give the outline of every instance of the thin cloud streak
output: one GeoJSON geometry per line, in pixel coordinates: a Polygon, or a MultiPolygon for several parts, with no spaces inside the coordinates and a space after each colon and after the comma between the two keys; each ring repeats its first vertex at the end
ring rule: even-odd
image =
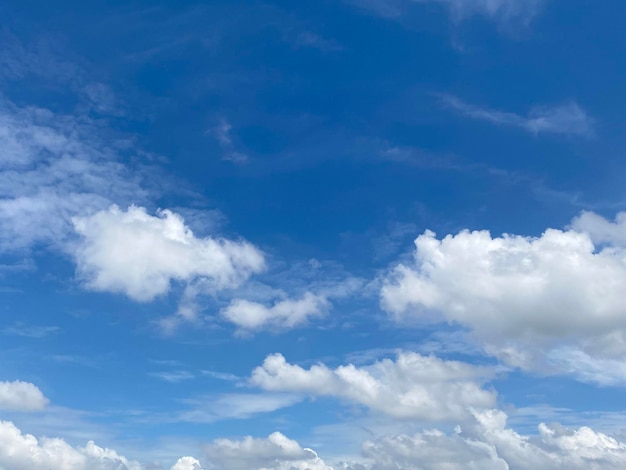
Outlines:
{"type": "Polygon", "coordinates": [[[532,107],[525,116],[511,112],[497,110],[468,103],[452,95],[441,95],[440,99],[443,107],[451,110],[463,116],[501,126],[519,128],[536,135],[541,134],[552,134],[571,135],[591,138],[594,134],[594,120],[576,103],[572,101],[563,104],[551,106],[544,105],[532,107]]]}

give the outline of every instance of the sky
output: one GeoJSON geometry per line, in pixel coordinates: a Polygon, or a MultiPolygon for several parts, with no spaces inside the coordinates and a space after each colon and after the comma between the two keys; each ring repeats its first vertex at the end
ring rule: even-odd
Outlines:
{"type": "Polygon", "coordinates": [[[619,0],[430,0],[78,1],[6,0],[0,10],[0,470],[285,470],[626,469],[626,206],[626,106],[623,28],[626,12],[619,0]]]}

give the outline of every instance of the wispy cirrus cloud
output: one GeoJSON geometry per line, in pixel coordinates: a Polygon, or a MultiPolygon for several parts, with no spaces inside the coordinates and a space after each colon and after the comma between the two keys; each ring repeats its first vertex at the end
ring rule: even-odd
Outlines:
{"type": "Polygon", "coordinates": [[[524,24],[533,19],[539,12],[545,0],[346,0],[350,3],[379,16],[392,19],[401,17],[408,11],[411,6],[419,4],[438,4],[447,8],[455,21],[460,21],[478,15],[497,22],[505,23],[514,21],[524,24]]]}
{"type": "Polygon", "coordinates": [[[182,412],[176,417],[174,421],[202,423],[210,423],[226,419],[247,419],[255,415],[269,413],[291,406],[303,401],[304,397],[300,394],[286,393],[230,393],[216,396],[207,396],[188,399],[184,401],[191,408],[182,412]]]}
{"type": "Polygon", "coordinates": [[[221,160],[230,161],[236,164],[243,164],[247,162],[249,158],[246,154],[236,150],[231,133],[232,129],[230,122],[225,119],[221,119],[218,125],[211,129],[208,133],[214,136],[222,150],[222,155],[221,160]]]}
{"type": "Polygon", "coordinates": [[[178,383],[183,381],[190,380],[195,378],[194,374],[188,371],[182,370],[178,370],[174,371],[164,371],[149,373],[150,376],[161,380],[166,382],[173,383],[178,383]]]}
{"type": "Polygon", "coordinates": [[[441,95],[440,99],[443,106],[463,116],[470,118],[487,122],[495,125],[519,128],[536,135],[541,134],[555,134],[591,137],[594,133],[594,120],[574,101],[552,106],[544,105],[532,107],[526,115],[484,107],[472,104],[452,95],[441,95]]]}
{"type": "Polygon", "coordinates": [[[18,322],[13,324],[0,329],[0,334],[11,336],[18,336],[28,338],[41,338],[59,333],[62,329],[57,326],[28,325],[18,322]]]}
{"type": "Polygon", "coordinates": [[[144,201],[151,192],[144,186],[141,172],[134,171],[121,161],[120,155],[128,152],[128,141],[104,128],[93,119],[84,115],[61,114],[44,108],[28,106],[19,107],[7,100],[0,99],[0,191],[0,251],[19,250],[41,245],[64,248],[74,231],[71,220],[73,216],[86,214],[107,207],[113,202],[144,201]]]}

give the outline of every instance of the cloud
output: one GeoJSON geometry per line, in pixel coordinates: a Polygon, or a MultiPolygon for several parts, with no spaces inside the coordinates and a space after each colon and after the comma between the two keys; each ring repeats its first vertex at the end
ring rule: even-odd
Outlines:
{"type": "MultiPolygon", "coordinates": [[[[426,430],[413,434],[389,434],[368,440],[362,446],[362,458],[332,465],[322,460],[314,450],[304,447],[278,431],[265,438],[246,437],[239,439],[218,438],[203,447],[209,467],[227,470],[394,470],[407,468],[460,470],[465,469],[536,469],[555,470],[566,468],[575,470],[600,469],[622,469],[626,464],[626,444],[608,435],[584,426],[572,429],[556,424],[540,424],[536,435],[522,435],[507,426],[507,414],[497,409],[472,411],[472,419],[450,433],[434,429],[426,430]]],[[[21,432],[11,421],[0,421],[0,470],[146,470],[150,467],[122,456],[115,450],[101,447],[90,441],[83,447],[75,447],[58,438],[38,438],[21,432]]],[[[189,456],[179,458],[170,470],[200,470],[202,466],[199,460],[189,456]]]]}
{"type": "Polygon", "coordinates": [[[115,205],[89,216],[73,218],[74,227],[82,238],[75,251],[78,276],[88,289],[105,292],[122,293],[134,300],[142,302],[150,301],[168,292],[173,281],[191,283],[197,280],[207,283],[215,290],[234,287],[245,280],[253,273],[260,272],[264,267],[264,258],[259,250],[247,242],[208,237],[197,238],[179,215],[168,210],[160,210],[156,216],[149,215],[143,207],[130,206],[125,212],[115,205]]]}
{"type": "Polygon", "coordinates": [[[486,390],[480,384],[492,374],[489,369],[459,362],[442,360],[433,356],[424,356],[414,353],[399,353],[395,361],[386,358],[367,367],[358,368],[353,365],[341,366],[333,370],[322,364],[315,365],[308,369],[287,363],[281,354],[268,355],[262,366],[255,368],[250,379],[251,384],[266,390],[309,394],[315,396],[331,396],[354,402],[375,411],[400,419],[419,419],[431,421],[439,421],[463,419],[469,415],[468,407],[483,408],[493,407],[496,397],[495,392],[486,390]]]}
{"type": "Polygon", "coordinates": [[[208,460],[222,470],[248,470],[252,469],[267,470],[334,470],[322,461],[313,450],[301,447],[298,442],[290,439],[278,432],[274,432],[264,439],[254,438],[249,436],[237,441],[228,439],[217,439],[204,447],[208,460]]]}
{"type": "Polygon", "coordinates": [[[309,31],[303,31],[296,37],[294,45],[299,48],[303,47],[314,48],[324,52],[334,52],[339,51],[343,48],[334,41],[330,40],[309,31]]]}
{"type": "Polygon", "coordinates": [[[150,373],[149,375],[164,381],[172,383],[177,383],[195,378],[194,374],[188,371],[181,370],[177,371],[171,371],[169,372],[165,371],[150,373]]]}
{"type": "Polygon", "coordinates": [[[540,237],[512,235],[493,237],[486,231],[464,231],[438,239],[432,231],[426,231],[415,240],[414,262],[397,265],[385,279],[380,294],[381,306],[401,322],[412,319],[442,319],[448,322],[470,328],[473,337],[483,343],[486,351],[515,366],[546,372],[572,373],[582,380],[606,384],[626,382],[626,367],[603,368],[610,364],[617,365],[626,358],[626,266],[626,247],[623,243],[626,226],[622,213],[614,224],[592,213],[584,213],[574,221],[570,230],[547,229],[540,237]]]}
{"type": "Polygon", "coordinates": [[[93,110],[105,115],[120,116],[124,115],[124,105],[107,85],[100,83],[89,83],[82,88],[85,98],[87,99],[93,110]]]}
{"type": "Polygon", "coordinates": [[[410,7],[417,4],[437,4],[447,7],[455,21],[461,21],[476,15],[480,15],[491,20],[503,23],[517,22],[521,24],[527,24],[536,16],[545,0],[347,0],[347,1],[384,18],[399,18],[406,14],[410,7]]]}
{"type": "Polygon", "coordinates": [[[59,333],[62,329],[57,326],[46,326],[26,325],[16,321],[13,325],[0,329],[0,333],[5,335],[18,336],[29,338],[40,338],[59,333]]]}
{"type": "Polygon", "coordinates": [[[0,409],[6,410],[25,411],[35,411],[43,409],[49,402],[39,388],[31,383],[16,380],[12,382],[0,382],[0,409]]]}
{"type": "Polygon", "coordinates": [[[366,442],[363,446],[363,454],[369,461],[342,466],[346,470],[394,470],[402,468],[445,469],[453,470],[470,469],[537,469],[554,470],[566,468],[571,469],[622,469],[626,463],[626,445],[609,436],[586,427],[567,429],[557,424],[553,425],[539,424],[539,435],[529,436],[521,435],[506,426],[507,417],[504,412],[497,410],[474,412],[475,422],[464,429],[458,426],[454,433],[449,435],[437,430],[424,431],[413,435],[401,435],[389,436],[366,442]]]}
{"type": "Polygon", "coordinates": [[[580,215],[573,220],[571,226],[575,231],[587,233],[595,245],[611,245],[626,248],[626,212],[621,212],[616,215],[614,223],[593,212],[583,211],[580,215]]]}
{"type": "Polygon", "coordinates": [[[171,469],[172,470],[202,470],[201,467],[200,462],[196,459],[192,457],[186,456],[188,457],[181,457],[171,469]]]}
{"type": "Polygon", "coordinates": [[[302,397],[296,394],[276,393],[264,393],[260,394],[244,393],[231,393],[215,396],[209,396],[183,400],[187,405],[191,405],[192,409],[183,412],[178,416],[177,421],[201,423],[210,423],[225,419],[246,419],[258,414],[270,413],[295,404],[302,401],[302,397]]]}
{"type": "Polygon", "coordinates": [[[476,15],[481,15],[493,20],[501,22],[519,21],[523,23],[529,22],[538,12],[545,0],[413,0],[419,3],[425,3],[429,2],[442,4],[449,8],[455,19],[460,20],[476,15]]]}
{"type": "Polygon", "coordinates": [[[236,164],[245,164],[250,158],[245,154],[236,150],[231,134],[232,126],[227,120],[221,119],[218,125],[209,131],[215,138],[218,142],[222,150],[222,160],[230,161],[236,164]]]}
{"type": "Polygon", "coordinates": [[[452,95],[442,95],[442,102],[445,106],[464,116],[502,126],[516,127],[537,135],[544,133],[592,137],[594,130],[593,120],[579,105],[574,102],[553,106],[538,106],[531,109],[526,116],[481,107],[467,103],[452,95]]]}
{"type": "Polygon", "coordinates": [[[99,447],[93,441],[89,441],[85,447],[74,448],[61,439],[44,437],[39,440],[31,435],[22,433],[12,422],[0,421],[0,469],[13,470],[48,470],[52,468],[56,470],[142,470],[141,464],[130,461],[113,450],[99,447]]]}
{"type": "Polygon", "coordinates": [[[134,201],[145,201],[150,192],[143,184],[138,172],[132,171],[118,160],[119,154],[127,151],[127,143],[120,137],[107,132],[95,121],[86,116],[73,116],[54,113],[47,109],[35,107],[19,107],[5,100],[0,101],[0,251],[28,249],[39,244],[62,250],[74,234],[71,218],[78,215],[86,215],[105,208],[115,202],[134,201]]]}
{"type": "Polygon", "coordinates": [[[260,303],[239,299],[235,299],[226,307],[220,313],[223,318],[237,326],[241,331],[246,332],[269,328],[280,329],[290,329],[307,323],[310,318],[318,317],[324,315],[330,304],[325,297],[307,292],[302,298],[297,300],[287,299],[276,302],[273,306],[267,307],[260,303]]]}

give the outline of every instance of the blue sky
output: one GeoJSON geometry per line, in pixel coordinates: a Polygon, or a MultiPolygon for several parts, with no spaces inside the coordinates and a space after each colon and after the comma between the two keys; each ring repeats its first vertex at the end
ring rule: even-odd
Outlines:
{"type": "Polygon", "coordinates": [[[0,8],[0,359],[0,469],[200,470],[321,470],[625,468],[626,438],[622,395],[626,381],[626,277],[625,128],[623,8],[618,0],[371,0],[160,2],[5,2],[0,8]]]}

